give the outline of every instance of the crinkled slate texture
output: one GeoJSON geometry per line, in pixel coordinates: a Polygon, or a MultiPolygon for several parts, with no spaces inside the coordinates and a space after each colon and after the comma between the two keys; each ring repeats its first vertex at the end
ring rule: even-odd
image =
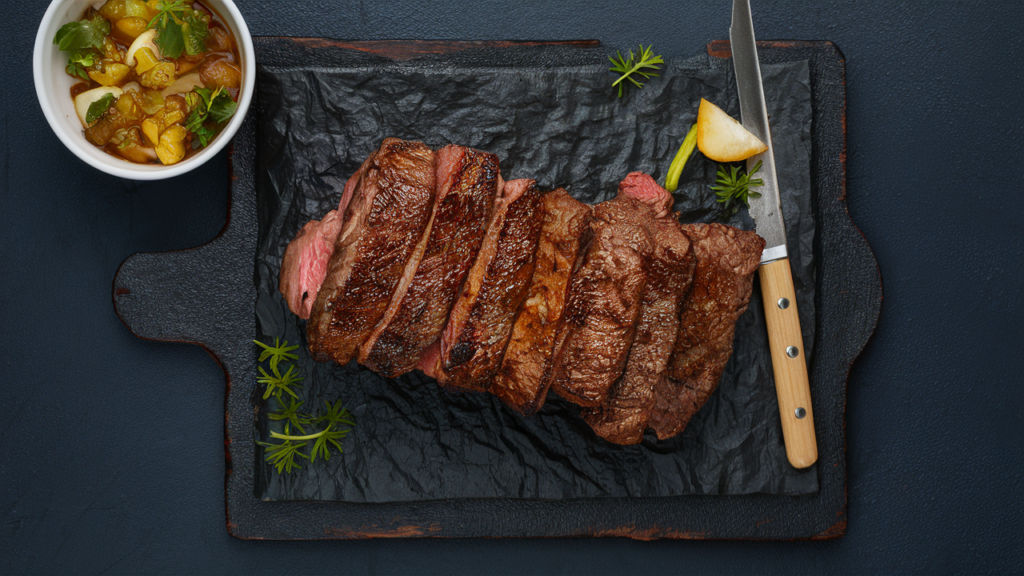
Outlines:
{"type": "MultiPolygon", "coordinates": [[[[337,204],[344,182],[386,136],[422,140],[435,148],[454,142],[498,154],[505,179],[530,177],[548,189],[563,185],[578,199],[592,204],[613,196],[619,181],[631,170],[643,170],[661,179],[695,116],[699,97],[708,98],[738,117],[734,78],[728,66],[704,56],[668,61],[662,77],[618,100],[601,50],[573,49],[558,67],[542,66],[544,48],[535,52],[518,48],[506,63],[478,57],[472,50],[451,56],[430,56],[400,63],[353,51],[335,50],[316,68],[296,67],[267,57],[259,71],[258,175],[259,242],[256,265],[258,336],[267,342],[277,336],[301,343],[306,407],[342,397],[359,422],[345,442],[345,453],[285,476],[258,462],[256,492],[261,499],[377,502],[496,497],[557,499],[698,494],[813,493],[819,488],[816,466],[798,472],[786,462],[759,293],[755,292],[749,311],[739,319],[734,352],[717,391],[680,436],[660,443],[650,434],[637,446],[619,447],[595,436],[572,405],[554,397],[533,417],[523,419],[491,395],[447,393],[417,372],[390,381],[356,365],[317,364],[305,354],[304,323],[289,312],[277,289],[279,265],[286,245],[306,220],[320,217],[337,204]]],[[[813,361],[815,284],[814,259],[815,220],[810,175],[812,101],[806,61],[763,67],[764,79],[808,359],[813,361]]],[[[710,189],[717,165],[696,153],[681,181],[676,207],[684,221],[709,221],[720,217],[710,189]]],[[[749,230],[753,222],[743,212],[726,222],[749,230]]],[[[267,419],[257,418],[256,439],[267,438],[267,419]]],[[[257,414],[268,406],[254,394],[257,414]]]]}

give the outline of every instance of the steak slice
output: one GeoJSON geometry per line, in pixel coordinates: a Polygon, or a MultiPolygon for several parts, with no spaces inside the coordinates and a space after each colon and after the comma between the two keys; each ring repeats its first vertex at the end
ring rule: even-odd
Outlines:
{"type": "Polygon", "coordinates": [[[512,329],[516,314],[527,295],[535,264],[535,254],[541,228],[541,196],[533,180],[522,179],[505,182],[501,197],[497,200],[487,232],[477,258],[455,303],[448,323],[442,334],[438,368],[436,373],[439,383],[448,388],[486,391],[501,365],[502,357],[512,329]]]}
{"type": "Polygon", "coordinates": [[[475,258],[487,229],[488,220],[500,179],[497,156],[460,146],[449,145],[437,152],[437,194],[432,215],[424,237],[425,245],[414,275],[407,286],[400,286],[383,318],[369,338],[360,348],[359,362],[386,377],[393,377],[411,371],[415,366],[423,350],[440,336],[450,313],[456,294],[475,258]]]}
{"type": "Polygon", "coordinates": [[[303,319],[308,319],[320,288],[327,273],[328,264],[343,223],[343,218],[355,187],[362,175],[368,167],[373,157],[372,154],[346,183],[338,208],[329,212],[321,221],[314,220],[307,222],[288,246],[285,251],[279,276],[279,289],[292,312],[303,319]]]}
{"type": "Polygon", "coordinates": [[[500,370],[490,389],[507,405],[524,415],[530,415],[542,407],[548,390],[551,363],[556,334],[560,325],[570,278],[579,253],[583,231],[588,228],[591,208],[571,197],[565,190],[561,188],[544,195],[542,206],[542,226],[536,256],[536,263],[527,298],[515,322],[500,370]]]}
{"type": "Polygon", "coordinates": [[[317,294],[326,275],[329,261],[334,249],[335,242],[342,226],[342,214],[337,210],[332,210],[321,220],[313,220],[305,224],[288,246],[283,257],[279,282],[279,290],[284,297],[291,311],[303,319],[308,319],[317,294]]]}
{"type": "Polygon", "coordinates": [[[650,175],[642,172],[631,172],[621,181],[618,187],[618,196],[632,197],[650,206],[655,212],[655,218],[662,218],[669,215],[674,202],[672,195],[655,181],[650,175]]]}
{"type": "MultiPolygon", "coordinates": [[[[695,263],[690,242],[675,217],[661,217],[648,226],[654,245],[654,250],[648,266],[648,278],[641,302],[641,310],[636,330],[623,375],[611,388],[607,397],[599,407],[582,409],[581,415],[597,434],[609,441],[624,445],[640,443],[650,420],[655,401],[654,388],[663,377],[678,335],[681,307],[692,281],[695,263]]],[[[636,179],[637,174],[645,176],[653,187],[631,188],[620,184],[620,195],[631,196],[642,195],[639,199],[654,207],[671,205],[671,195],[643,173],[632,173],[623,183],[636,179]]]]}
{"type": "Polygon", "coordinates": [[[667,439],[683,431],[690,419],[703,405],[717,386],[732,351],[736,322],[748,306],[755,272],[759,266],[765,241],[754,232],[743,231],[720,224],[694,224],[682,226],[691,241],[696,261],[693,284],[683,306],[678,337],[667,370],[667,376],[658,383],[655,390],[655,405],[650,424],[659,439],[667,439]]]}
{"type": "Polygon", "coordinates": [[[355,187],[345,215],[345,221],[336,243],[327,274],[315,301],[307,328],[307,337],[311,354],[318,360],[333,360],[343,365],[354,358],[360,345],[369,335],[384,313],[422,236],[432,209],[435,178],[435,154],[422,143],[389,138],[384,141],[355,187]]]}
{"type": "Polygon", "coordinates": [[[563,322],[555,346],[551,386],[561,396],[584,407],[597,407],[603,402],[610,387],[622,374],[633,338],[647,276],[647,262],[654,248],[646,226],[655,218],[655,211],[645,203],[628,196],[620,196],[595,206],[590,228],[593,238],[571,279],[563,322]]]}

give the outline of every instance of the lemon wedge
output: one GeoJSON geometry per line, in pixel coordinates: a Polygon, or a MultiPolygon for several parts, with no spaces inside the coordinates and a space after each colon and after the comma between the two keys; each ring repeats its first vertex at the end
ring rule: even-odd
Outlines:
{"type": "Polygon", "coordinates": [[[749,131],[739,122],[712,103],[702,98],[699,107],[697,119],[697,146],[704,156],[716,162],[737,162],[767,150],[767,145],[749,131]]]}

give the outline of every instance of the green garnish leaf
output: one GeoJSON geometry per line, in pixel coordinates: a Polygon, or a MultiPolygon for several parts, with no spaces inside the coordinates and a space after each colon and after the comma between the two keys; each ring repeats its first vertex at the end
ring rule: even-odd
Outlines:
{"type": "Polygon", "coordinates": [[[298,356],[290,352],[297,349],[299,345],[288,346],[287,340],[281,345],[280,338],[276,338],[274,346],[267,345],[257,340],[253,341],[263,349],[258,361],[263,362],[269,358],[271,370],[275,370],[280,362],[286,360],[297,360],[298,356]]]}
{"type": "Polygon", "coordinates": [[[231,97],[229,93],[222,88],[218,88],[211,100],[209,106],[209,116],[217,123],[223,123],[230,119],[237,110],[238,104],[231,97]]]}
{"type": "Polygon", "coordinates": [[[206,21],[199,17],[194,10],[185,20],[182,25],[182,31],[185,51],[190,55],[196,55],[201,54],[206,51],[205,39],[208,32],[208,25],[206,21]]]}
{"type": "MultiPolygon", "coordinates": [[[[204,124],[208,118],[217,124],[225,122],[237,111],[237,104],[222,86],[213,91],[206,88],[196,88],[186,96],[186,101],[192,110],[184,126],[188,130],[194,133],[199,141],[200,147],[205,147],[216,135],[218,131],[209,127],[204,124]]],[[[271,363],[272,368],[276,363],[273,359],[271,363]]],[[[296,349],[297,345],[288,350],[296,349]]],[[[264,344],[256,342],[266,348],[264,344]]]]}
{"type": "Polygon", "coordinates": [[[205,39],[208,33],[208,23],[201,12],[193,9],[182,0],[162,0],[156,4],[158,12],[148,24],[148,28],[156,29],[158,33],[155,41],[160,49],[161,54],[172,59],[180,57],[183,51],[190,55],[198,55],[206,51],[205,39]]]}
{"type": "Polygon", "coordinates": [[[268,399],[272,395],[280,400],[282,393],[286,393],[298,400],[296,392],[292,390],[292,386],[303,380],[295,371],[295,367],[293,364],[284,375],[281,375],[277,366],[272,367],[272,371],[273,375],[268,374],[262,367],[257,368],[263,377],[257,378],[257,382],[267,386],[263,399],[268,399]]]}
{"type": "Polygon", "coordinates": [[[618,98],[623,96],[625,84],[623,80],[628,80],[639,89],[644,85],[632,75],[637,74],[646,79],[659,76],[655,71],[660,70],[658,65],[665,63],[661,55],[653,55],[652,44],[645,49],[640,43],[639,60],[635,60],[634,53],[630,49],[628,61],[622,57],[621,53],[617,52],[617,57],[608,57],[613,66],[608,70],[619,74],[619,76],[612,86],[618,86],[618,98]]]}
{"type": "Polygon", "coordinates": [[[100,55],[94,49],[86,49],[77,51],[71,53],[69,57],[69,63],[74,63],[79,64],[84,67],[90,67],[96,64],[100,60],[100,55]]]}
{"type": "Polygon", "coordinates": [[[348,410],[344,408],[340,400],[333,403],[325,402],[326,410],[313,421],[318,424],[326,424],[325,428],[315,433],[299,435],[291,435],[287,433],[287,427],[285,433],[271,432],[269,437],[287,442],[314,441],[314,445],[311,452],[310,462],[314,462],[318,456],[325,460],[330,460],[330,446],[334,447],[341,454],[343,450],[340,440],[344,439],[350,431],[349,427],[355,424],[354,420],[348,410]]]}
{"type": "MultiPolygon", "coordinates": [[[[275,346],[270,346],[255,340],[263,349],[259,362],[269,361],[273,375],[268,374],[262,367],[258,368],[262,376],[257,381],[268,386],[263,398],[267,399],[273,396],[279,408],[276,412],[267,412],[267,418],[272,421],[284,423],[282,432],[271,430],[268,437],[278,443],[257,441],[257,444],[265,448],[264,459],[277,469],[278,474],[289,473],[300,467],[297,457],[313,463],[318,458],[329,460],[333,449],[339,454],[343,452],[342,440],[349,434],[356,421],[339,399],[333,403],[325,401],[324,407],[316,417],[300,411],[304,404],[291,387],[302,388],[296,383],[302,380],[296,371],[293,375],[294,365],[282,376],[278,367],[279,362],[288,359],[297,360],[297,355],[289,353],[299,345],[289,346],[286,340],[282,346],[279,338],[275,338],[275,346]],[[312,442],[312,446],[308,454],[302,450],[312,442]],[[286,406],[283,396],[285,392],[290,396],[286,406]],[[299,434],[292,434],[293,427],[299,434]]],[[[216,98],[216,93],[207,92],[195,95],[196,104],[201,98],[208,107],[216,98]]]]}
{"type": "Polygon", "coordinates": [[[723,166],[719,165],[717,172],[716,186],[710,187],[716,193],[717,201],[722,204],[726,215],[732,215],[737,212],[740,204],[749,208],[748,198],[759,198],[761,193],[749,190],[751,186],[763,186],[763,180],[750,178],[761,169],[762,162],[758,161],[750,173],[740,173],[740,168],[737,164],[730,167],[730,172],[726,172],[723,166]]]}
{"type": "Polygon", "coordinates": [[[185,4],[183,0],[162,0],[156,4],[158,12],[149,23],[147,28],[157,29],[157,36],[155,42],[159,48],[161,55],[173,59],[178,58],[185,49],[185,41],[182,26],[191,12],[191,8],[185,4]]]}
{"type": "Polygon", "coordinates": [[[696,147],[697,133],[697,129],[696,124],[691,127],[671,164],[666,176],[665,189],[669,192],[674,192],[678,187],[678,183],[682,172],[688,160],[692,155],[696,147]]]}
{"type": "Polygon", "coordinates": [[[265,447],[265,460],[271,463],[277,470],[279,474],[283,472],[291,473],[294,468],[302,468],[295,460],[296,456],[309,460],[309,457],[300,451],[308,442],[302,442],[296,443],[290,440],[287,440],[279,444],[275,444],[257,441],[257,444],[265,447]]]}
{"type": "Polygon", "coordinates": [[[55,35],[54,42],[61,51],[77,51],[92,48],[103,48],[104,39],[110,32],[110,22],[98,15],[91,20],[83,20],[76,22],[70,22],[61,27],[55,35]]]}
{"type": "Polygon", "coordinates": [[[98,100],[92,103],[87,110],[86,119],[86,123],[90,125],[104,115],[110,107],[114,104],[115,98],[112,93],[107,93],[98,100]]]}
{"type": "Polygon", "coordinates": [[[298,411],[304,403],[297,400],[291,397],[289,406],[283,408],[277,412],[270,412],[267,416],[272,420],[285,420],[289,426],[293,426],[305,435],[306,433],[303,424],[307,425],[311,424],[311,417],[298,411]]]}

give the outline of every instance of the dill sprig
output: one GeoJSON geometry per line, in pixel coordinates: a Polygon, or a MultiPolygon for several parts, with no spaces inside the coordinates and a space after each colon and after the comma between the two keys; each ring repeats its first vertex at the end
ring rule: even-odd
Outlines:
{"type": "Polygon", "coordinates": [[[270,442],[257,441],[258,445],[264,447],[264,459],[280,473],[290,473],[295,469],[301,469],[300,458],[312,463],[318,458],[329,460],[332,450],[343,453],[342,441],[355,425],[355,419],[339,399],[332,403],[324,400],[324,406],[316,416],[301,411],[305,402],[299,400],[298,391],[301,387],[299,373],[296,365],[288,365],[284,375],[280,372],[284,367],[281,362],[287,360],[298,360],[298,355],[290,353],[299,346],[289,346],[286,340],[282,346],[280,339],[275,339],[275,346],[270,346],[254,340],[263,349],[258,362],[268,361],[271,373],[258,366],[261,375],[256,381],[267,386],[263,399],[276,402],[278,410],[266,412],[269,420],[283,423],[283,431],[269,431],[270,442]]]}
{"type": "Polygon", "coordinates": [[[291,388],[304,378],[298,376],[298,372],[292,372],[297,368],[293,365],[288,367],[287,371],[284,375],[280,374],[278,367],[274,365],[271,369],[273,375],[268,374],[262,367],[257,368],[262,375],[256,382],[267,385],[267,387],[262,399],[269,399],[272,395],[280,400],[282,393],[287,393],[295,399],[299,399],[297,393],[291,388]]]}
{"type": "Polygon", "coordinates": [[[296,468],[303,468],[295,460],[296,456],[308,460],[311,459],[301,451],[309,442],[294,442],[289,439],[279,444],[258,441],[257,443],[265,448],[265,460],[271,463],[277,470],[279,474],[283,472],[290,473],[296,468]]]}
{"type": "Polygon", "coordinates": [[[336,448],[340,454],[344,451],[339,441],[346,436],[355,422],[348,410],[342,406],[341,400],[332,403],[325,401],[327,409],[313,421],[318,424],[326,424],[326,427],[318,432],[301,435],[289,435],[286,430],[284,434],[271,431],[270,438],[279,439],[290,442],[315,440],[311,453],[310,461],[314,462],[318,455],[325,460],[330,460],[330,450],[328,443],[336,448]]]}
{"type": "Polygon", "coordinates": [[[711,190],[715,191],[718,203],[724,204],[722,208],[726,215],[734,215],[738,210],[740,203],[745,207],[749,207],[748,198],[759,198],[761,193],[749,190],[751,186],[763,186],[763,180],[759,178],[751,178],[761,168],[762,162],[758,161],[750,173],[740,173],[740,167],[735,165],[730,166],[730,172],[726,172],[723,166],[719,165],[717,172],[716,186],[712,186],[711,190]]]}
{"type": "Polygon", "coordinates": [[[642,88],[643,84],[632,75],[637,74],[646,79],[659,76],[655,71],[660,70],[658,65],[665,63],[661,55],[653,55],[652,44],[645,49],[641,43],[637,61],[632,51],[629,52],[629,59],[624,59],[621,53],[617,51],[617,57],[608,57],[613,65],[609,70],[620,75],[613,83],[613,87],[618,86],[618,98],[623,96],[625,84],[623,80],[627,80],[638,88],[642,88]]]}
{"type": "Polygon", "coordinates": [[[280,338],[276,338],[274,347],[257,340],[252,341],[264,349],[263,350],[258,361],[262,362],[270,358],[270,369],[275,369],[280,362],[286,360],[297,360],[298,356],[289,352],[299,348],[299,345],[288,346],[287,339],[282,346],[280,338]]]}

